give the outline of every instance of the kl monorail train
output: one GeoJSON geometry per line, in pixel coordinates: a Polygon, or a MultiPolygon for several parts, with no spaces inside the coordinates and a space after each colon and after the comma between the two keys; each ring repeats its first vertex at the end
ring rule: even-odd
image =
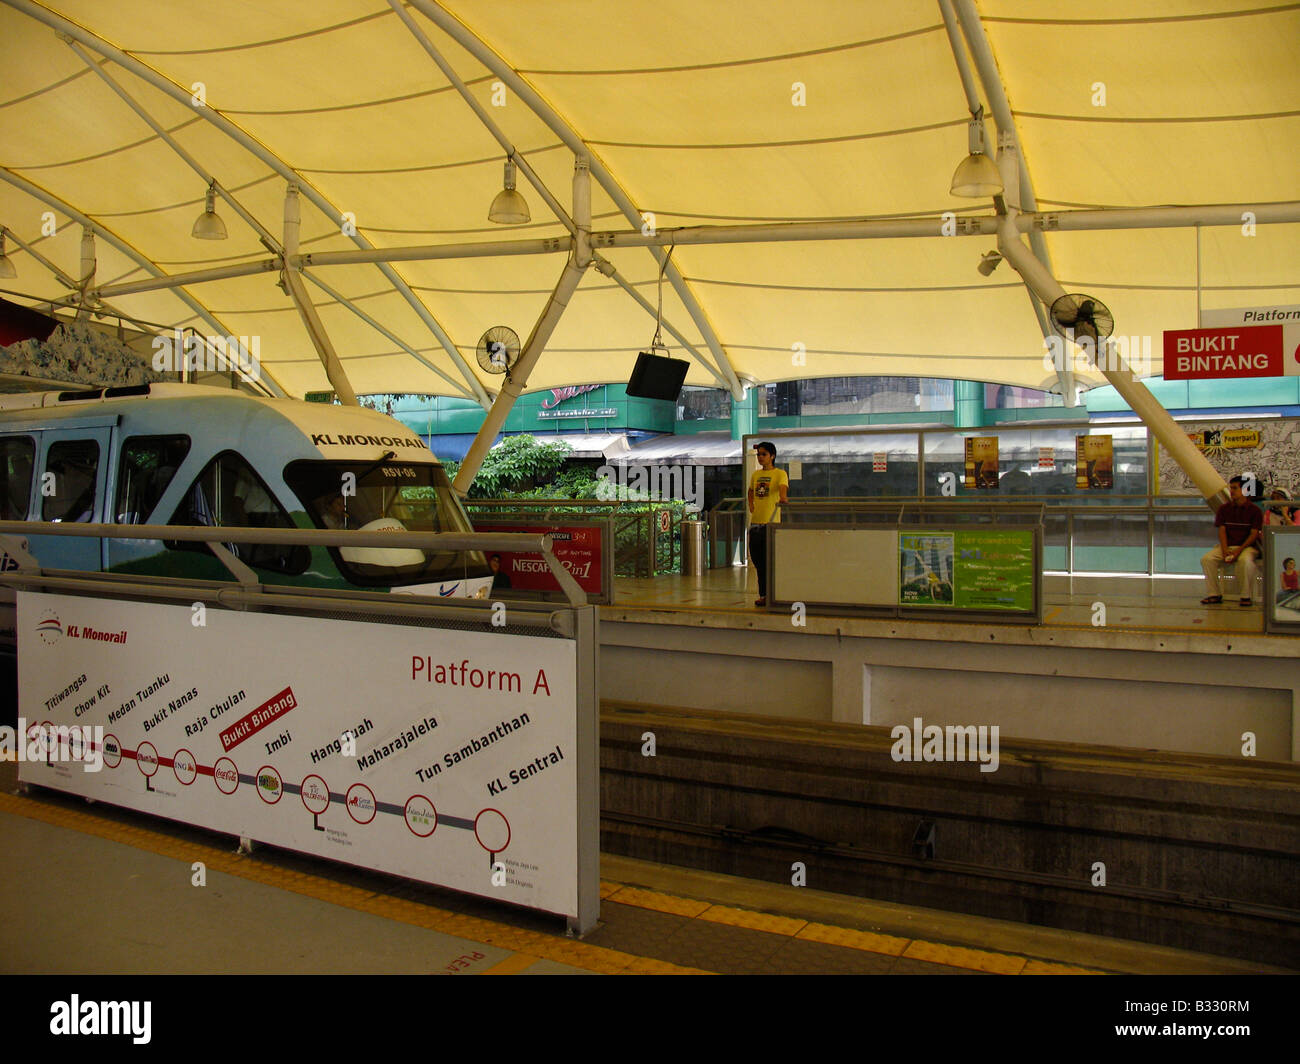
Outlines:
{"type": "MultiPolygon", "coordinates": [[[[0,398],[0,519],[59,522],[417,531],[467,533],[473,528],[441,465],[420,438],[395,419],[367,409],[261,397],[241,392],[186,384],[153,384],[91,391],[31,393],[0,398]]],[[[493,576],[480,552],[230,544],[226,546],[265,583],[388,590],[446,597],[485,597],[493,576]]],[[[29,535],[30,551],[44,568],[225,580],[233,576],[203,543],[53,536],[29,535]]],[[[13,650],[12,607],[0,613],[0,649],[13,650]]]]}

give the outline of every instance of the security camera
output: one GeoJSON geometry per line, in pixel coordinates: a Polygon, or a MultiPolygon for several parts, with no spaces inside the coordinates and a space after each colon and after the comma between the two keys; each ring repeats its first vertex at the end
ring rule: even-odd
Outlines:
{"type": "Polygon", "coordinates": [[[995,270],[1002,260],[1001,254],[996,251],[989,251],[983,255],[977,267],[980,273],[985,276],[989,276],[995,270]]]}

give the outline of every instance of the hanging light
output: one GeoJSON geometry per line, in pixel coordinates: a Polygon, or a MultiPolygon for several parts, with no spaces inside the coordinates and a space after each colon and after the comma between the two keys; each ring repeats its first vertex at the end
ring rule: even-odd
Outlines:
{"type": "Polygon", "coordinates": [[[1004,187],[997,165],[986,152],[982,105],[970,118],[968,130],[969,155],[958,165],[953,177],[950,191],[952,195],[970,198],[985,198],[1002,194],[1004,187]]]}
{"type": "Polygon", "coordinates": [[[195,238],[213,240],[226,239],[228,234],[225,224],[215,211],[216,184],[215,177],[211,182],[206,193],[205,210],[195,221],[191,234],[195,238]]]}
{"type": "Polygon", "coordinates": [[[7,231],[4,227],[0,227],[0,278],[7,279],[17,278],[17,270],[13,263],[8,257],[5,251],[5,235],[7,231]]]}
{"type": "Polygon", "coordinates": [[[505,163],[503,190],[495,196],[489,211],[488,218],[492,223],[514,225],[530,222],[531,216],[527,203],[520,193],[516,191],[516,168],[512,157],[508,157],[505,163]]]}

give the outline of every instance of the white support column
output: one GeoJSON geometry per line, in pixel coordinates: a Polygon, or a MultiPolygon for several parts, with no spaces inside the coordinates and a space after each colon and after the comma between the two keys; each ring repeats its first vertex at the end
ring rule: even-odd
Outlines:
{"type": "Polygon", "coordinates": [[[299,245],[300,215],[298,188],[292,183],[287,187],[284,205],[284,237],[283,241],[285,264],[283,274],[289,293],[295,304],[337,396],[344,405],[359,405],[356,395],[318,316],[302,281],[299,268],[292,263],[299,245]]]}
{"type": "MultiPolygon", "coordinates": [[[[961,29],[976,65],[999,132],[1014,137],[1019,143],[1019,135],[991,48],[972,0],[956,0],[960,7],[961,29]]],[[[1003,184],[1006,197],[1021,211],[1037,211],[1036,197],[1026,163],[1022,155],[1018,159],[1018,171],[1013,185],[1003,184]]],[[[967,57],[960,46],[952,0],[938,0],[969,101],[974,98],[967,57]]],[[[1072,369],[1066,366],[1058,369],[1057,374],[1065,406],[1070,409],[1076,405],[1076,388],[1072,369]]],[[[1035,256],[1054,274],[1051,257],[1041,230],[1030,230],[1030,246],[1035,256]]],[[[1050,324],[1032,289],[1026,289],[1041,332],[1045,339],[1053,334],[1050,324]]],[[[975,114],[977,104],[972,102],[971,109],[975,114]]]]}
{"type": "Polygon", "coordinates": [[[576,234],[573,254],[567,262],[554,290],[515,364],[508,372],[503,386],[458,470],[453,486],[460,495],[465,495],[519,395],[525,391],[529,374],[539,358],[591,260],[590,237],[590,172],[585,159],[578,158],[573,183],[574,215],[576,234]]]}
{"type": "MultiPolygon", "coordinates": [[[[1212,509],[1216,510],[1228,497],[1228,489],[1223,479],[1146,387],[1134,377],[1128,367],[1112,367],[1110,358],[1101,357],[1098,369],[1188,475],[1212,509]]],[[[1051,273],[1022,242],[1016,224],[1014,207],[1008,206],[1007,214],[1002,217],[998,237],[998,250],[1049,309],[1058,298],[1067,294],[1051,273]]],[[[999,162],[1005,183],[1017,171],[1019,151],[1013,141],[1004,137],[999,162]]],[[[1105,351],[1104,345],[1097,344],[1098,353],[1105,351]]]]}
{"type": "Polygon", "coordinates": [[[88,320],[90,313],[88,294],[93,286],[96,272],[96,253],[93,227],[84,224],[80,245],[80,272],[78,281],[81,297],[76,317],[78,321],[88,320]]]}

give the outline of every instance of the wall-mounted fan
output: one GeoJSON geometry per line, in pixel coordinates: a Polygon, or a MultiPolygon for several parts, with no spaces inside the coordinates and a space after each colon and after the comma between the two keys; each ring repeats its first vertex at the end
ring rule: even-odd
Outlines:
{"type": "Polygon", "coordinates": [[[520,340],[518,334],[507,326],[500,325],[489,328],[478,341],[476,353],[478,364],[485,372],[496,374],[505,374],[513,367],[520,354],[520,340]]]}
{"type": "Polygon", "coordinates": [[[1091,342],[1095,344],[1107,338],[1113,333],[1114,325],[1113,315],[1101,301],[1089,296],[1080,294],[1067,294],[1054,301],[1051,307],[1050,314],[1053,325],[1057,332],[1071,342],[1091,342]]]}

